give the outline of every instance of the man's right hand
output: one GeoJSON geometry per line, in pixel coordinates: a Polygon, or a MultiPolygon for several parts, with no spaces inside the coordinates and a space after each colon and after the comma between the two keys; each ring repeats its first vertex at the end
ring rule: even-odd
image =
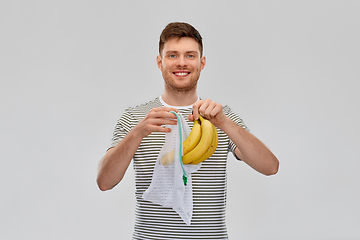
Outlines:
{"type": "Polygon", "coordinates": [[[172,130],[169,128],[164,127],[164,125],[177,125],[177,120],[176,115],[169,111],[173,111],[178,112],[178,109],[169,107],[158,107],[160,108],[155,108],[151,109],[149,113],[137,124],[133,130],[135,132],[142,138],[146,137],[147,136],[153,132],[169,132],[172,130]]]}
{"type": "Polygon", "coordinates": [[[153,108],[122,140],[114,147],[108,150],[100,162],[99,165],[97,181],[99,188],[104,191],[112,188],[121,181],[129,165],[132,158],[140,144],[143,138],[154,132],[169,132],[172,130],[163,126],[166,125],[177,125],[176,115],[169,112],[172,111],[178,112],[178,109],[167,107],[153,108]]]}

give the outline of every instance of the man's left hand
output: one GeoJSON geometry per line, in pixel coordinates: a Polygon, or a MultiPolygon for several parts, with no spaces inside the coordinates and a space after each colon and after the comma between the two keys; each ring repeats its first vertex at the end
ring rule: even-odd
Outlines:
{"type": "Polygon", "coordinates": [[[221,129],[222,124],[223,125],[227,118],[225,114],[223,113],[223,109],[222,105],[216,102],[209,99],[205,99],[207,100],[200,100],[193,104],[193,113],[187,117],[189,121],[194,121],[195,119],[199,119],[199,114],[203,117],[208,120],[217,127],[221,129]]]}

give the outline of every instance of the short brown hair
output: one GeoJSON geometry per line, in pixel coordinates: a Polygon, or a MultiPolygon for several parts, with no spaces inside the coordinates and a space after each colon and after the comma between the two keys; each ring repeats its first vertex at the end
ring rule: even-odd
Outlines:
{"type": "Polygon", "coordinates": [[[159,47],[159,52],[160,56],[164,46],[165,42],[169,39],[175,37],[179,38],[188,37],[192,38],[197,41],[199,45],[200,55],[201,57],[203,53],[203,49],[202,38],[199,32],[191,25],[187,23],[181,22],[172,22],[167,25],[162,32],[160,36],[159,47]]]}

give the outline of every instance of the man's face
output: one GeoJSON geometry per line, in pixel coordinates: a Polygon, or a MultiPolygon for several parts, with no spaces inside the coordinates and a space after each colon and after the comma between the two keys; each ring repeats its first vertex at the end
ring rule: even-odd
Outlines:
{"type": "Polygon", "coordinates": [[[192,38],[188,37],[184,37],[182,38],[172,38],[166,41],[161,55],[157,56],[157,63],[159,68],[162,72],[166,87],[179,92],[185,92],[196,89],[197,83],[200,76],[200,73],[205,66],[206,61],[204,56],[200,57],[200,52],[198,43],[192,38]]]}

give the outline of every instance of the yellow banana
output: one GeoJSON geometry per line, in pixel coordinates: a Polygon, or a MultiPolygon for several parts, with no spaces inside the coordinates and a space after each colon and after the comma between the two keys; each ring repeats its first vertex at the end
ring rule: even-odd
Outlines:
{"type": "Polygon", "coordinates": [[[182,157],[182,160],[184,164],[189,164],[194,161],[197,161],[203,157],[203,156],[207,151],[210,147],[213,139],[214,129],[213,130],[213,125],[210,121],[205,119],[200,116],[201,130],[201,137],[199,142],[194,149],[189,152],[182,157]]]}
{"type": "Polygon", "coordinates": [[[216,127],[213,125],[214,133],[215,142],[213,146],[213,149],[209,155],[205,160],[213,155],[218,145],[218,135],[216,127]]]}
{"type": "Polygon", "coordinates": [[[170,152],[165,154],[160,160],[161,165],[164,165],[165,166],[173,163],[174,159],[174,150],[170,152]]]}
{"type": "Polygon", "coordinates": [[[189,135],[183,143],[183,155],[187,154],[189,152],[195,148],[199,142],[201,137],[201,126],[199,120],[195,120],[191,131],[189,135]]]}
{"type": "MultiPolygon", "coordinates": [[[[195,119],[194,124],[189,135],[183,143],[183,155],[187,154],[189,152],[196,147],[200,140],[201,136],[201,128],[200,121],[195,119]]],[[[166,154],[160,159],[160,163],[165,166],[166,165],[172,164],[174,160],[174,150],[166,154]]]]}
{"type": "Polygon", "coordinates": [[[202,157],[197,160],[195,160],[190,164],[198,164],[212,156],[212,155],[215,151],[217,147],[218,143],[218,136],[216,128],[214,125],[212,125],[213,129],[213,136],[212,141],[210,146],[206,152],[202,157]]]}

